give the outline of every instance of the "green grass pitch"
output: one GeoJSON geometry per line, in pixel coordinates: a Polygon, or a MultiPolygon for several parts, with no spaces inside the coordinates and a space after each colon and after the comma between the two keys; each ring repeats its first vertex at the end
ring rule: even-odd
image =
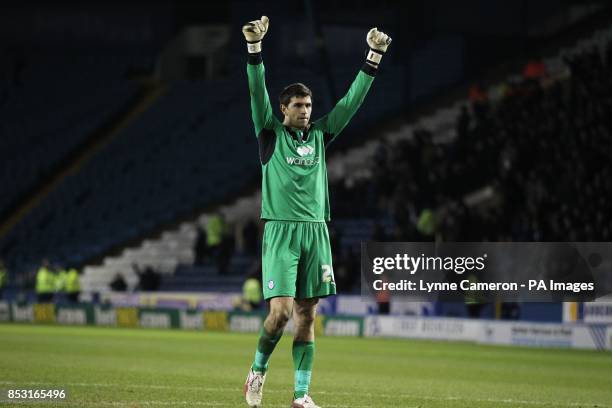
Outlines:
{"type": "MultiPolygon", "coordinates": [[[[502,407],[612,407],[612,353],[604,352],[497,347],[460,343],[376,339],[323,337],[318,339],[311,394],[322,408],[342,407],[467,408],[502,407]]],[[[244,334],[138,329],[44,326],[17,324],[0,324],[0,388],[40,388],[66,387],[70,398],[64,403],[23,403],[19,406],[102,407],[244,407],[242,387],[256,344],[256,334],[244,334]]],[[[290,337],[285,336],[272,357],[264,394],[264,407],[289,407],[292,398],[293,376],[290,337]]],[[[0,402],[0,406],[17,406],[13,403],[0,402]]]]}

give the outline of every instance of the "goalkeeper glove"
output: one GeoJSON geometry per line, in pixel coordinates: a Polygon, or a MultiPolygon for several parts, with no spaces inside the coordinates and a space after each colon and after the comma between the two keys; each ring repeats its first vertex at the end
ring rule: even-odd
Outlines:
{"type": "Polygon", "coordinates": [[[377,67],[392,40],[388,35],[383,32],[377,30],[376,26],[370,30],[367,35],[366,39],[368,45],[370,49],[367,56],[367,62],[373,66],[377,67]]]}
{"type": "Polygon", "coordinates": [[[269,24],[269,20],[267,16],[262,16],[260,20],[255,20],[248,23],[241,28],[247,42],[248,52],[251,53],[257,53],[261,52],[261,41],[265,35],[268,29],[269,24]]]}

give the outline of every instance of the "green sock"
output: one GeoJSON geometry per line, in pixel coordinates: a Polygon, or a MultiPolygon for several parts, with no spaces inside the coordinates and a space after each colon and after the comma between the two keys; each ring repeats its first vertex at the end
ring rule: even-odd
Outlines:
{"type": "Polygon", "coordinates": [[[262,327],[259,339],[254,361],[252,365],[253,372],[254,371],[266,372],[268,368],[268,362],[271,355],[276,345],[282,336],[283,332],[281,331],[275,335],[272,335],[266,332],[265,328],[262,327]]]}
{"type": "Polygon", "coordinates": [[[311,376],[314,358],[315,347],[314,342],[306,342],[294,341],[292,352],[294,363],[294,369],[295,371],[294,376],[295,382],[294,395],[294,399],[301,398],[308,393],[309,385],[311,380],[311,376]]]}

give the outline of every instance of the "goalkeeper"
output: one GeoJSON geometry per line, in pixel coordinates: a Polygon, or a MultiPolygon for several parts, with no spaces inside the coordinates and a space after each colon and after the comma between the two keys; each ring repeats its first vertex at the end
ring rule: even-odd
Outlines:
{"type": "Polygon", "coordinates": [[[260,335],[255,356],[244,387],[247,404],[251,407],[260,407],[269,359],[289,319],[293,316],[295,329],[293,351],[295,385],[292,408],[318,408],[308,394],[315,351],[314,334],[314,323],[318,298],[336,294],[328,231],[326,223],[330,218],[325,150],[344,128],[362,103],[372,83],[382,57],[391,41],[387,35],[374,28],[367,33],[368,52],[366,61],[346,94],[328,114],[311,123],[312,93],[305,85],[298,83],[287,86],[280,94],[280,107],[284,121],[279,121],[274,115],[266,88],[262,58],[262,40],[269,28],[269,19],[263,15],[260,20],[251,21],[242,28],[247,41],[248,55],[247,71],[253,122],[259,146],[259,152],[262,169],[262,203],[261,218],[266,221],[263,240],[262,258],[263,288],[264,298],[269,301],[269,313],[264,322],[260,335]]]}

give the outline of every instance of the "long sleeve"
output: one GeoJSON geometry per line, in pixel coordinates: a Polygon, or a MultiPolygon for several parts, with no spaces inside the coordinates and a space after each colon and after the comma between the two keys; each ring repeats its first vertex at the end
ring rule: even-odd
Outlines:
{"type": "Polygon", "coordinates": [[[247,67],[247,71],[249,88],[251,105],[251,110],[256,136],[259,137],[260,133],[263,129],[273,129],[278,120],[274,117],[269,97],[265,83],[265,70],[260,53],[249,55],[249,59],[247,67]]]}
{"type": "Polygon", "coordinates": [[[366,64],[357,75],[346,94],[327,115],[316,121],[316,125],[322,129],[328,135],[326,143],[331,142],[334,138],[338,136],[354,115],[363,102],[368,92],[373,81],[376,70],[370,67],[366,64]]]}

